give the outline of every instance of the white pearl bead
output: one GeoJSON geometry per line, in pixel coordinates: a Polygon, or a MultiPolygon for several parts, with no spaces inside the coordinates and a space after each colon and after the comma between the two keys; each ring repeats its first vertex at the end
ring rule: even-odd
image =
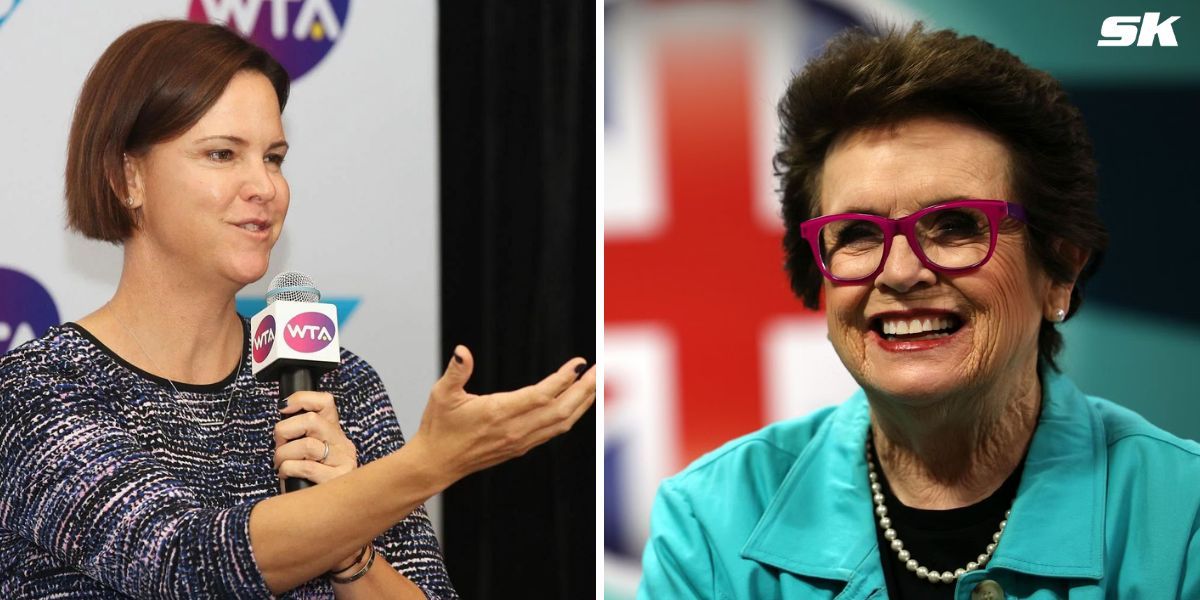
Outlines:
{"type": "Polygon", "coordinates": [[[882,492],[881,491],[881,486],[882,485],[877,482],[873,482],[870,487],[871,487],[872,492],[877,494],[882,492]]]}
{"type": "Polygon", "coordinates": [[[876,482],[877,478],[876,474],[873,469],[869,472],[869,478],[872,483],[876,482]]]}
{"type": "Polygon", "coordinates": [[[887,510],[886,506],[882,505],[878,505],[875,509],[876,514],[881,517],[887,515],[887,510]]]}
{"type": "Polygon", "coordinates": [[[976,560],[977,564],[981,567],[985,565],[989,561],[990,556],[985,554],[980,554],[976,560]]]}
{"type": "Polygon", "coordinates": [[[968,563],[965,570],[968,571],[972,571],[977,569],[979,565],[975,562],[973,561],[968,563]]]}
{"type": "Polygon", "coordinates": [[[912,559],[908,559],[906,562],[906,569],[910,571],[916,571],[919,566],[916,560],[912,559]]]}
{"type": "Polygon", "coordinates": [[[885,530],[891,528],[891,519],[887,517],[882,517],[879,521],[881,527],[885,530]]]}
{"type": "Polygon", "coordinates": [[[1006,521],[1009,517],[1011,513],[1011,509],[1007,510],[1006,509],[1005,516],[1006,521]]]}
{"type": "Polygon", "coordinates": [[[996,546],[997,545],[993,543],[988,545],[986,548],[986,554],[990,555],[994,553],[996,546]]]}
{"type": "Polygon", "coordinates": [[[926,579],[928,575],[928,568],[921,566],[916,569],[916,573],[918,577],[922,579],[926,579]]]}
{"type": "Polygon", "coordinates": [[[891,541],[891,549],[894,551],[899,551],[903,549],[903,542],[899,539],[895,539],[891,541]]]}
{"type": "Polygon", "coordinates": [[[896,539],[897,535],[894,529],[889,528],[884,530],[884,535],[885,539],[890,541],[896,539]]]}
{"type": "Polygon", "coordinates": [[[874,503],[879,504],[880,504],[884,502],[884,497],[881,493],[877,493],[873,495],[873,499],[874,503]]]}
{"type": "Polygon", "coordinates": [[[910,552],[906,549],[901,549],[897,555],[899,560],[903,562],[907,562],[911,556],[910,552]]]}
{"type": "Polygon", "coordinates": [[[933,583],[939,583],[941,579],[941,574],[937,571],[929,571],[926,576],[927,580],[933,583]]]}
{"type": "Polygon", "coordinates": [[[955,570],[954,575],[956,579],[962,576],[966,571],[966,569],[965,569],[960,568],[955,570]]]}
{"type": "Polygon", "coordinates": [[[993,534],[993,542],[994,542],[998,543],[1001,536],[1000,532],[997,532],[993,534]]]}
{"type": "Polygon", "coordinates": [[[1007,522],[1007,520],[1004,520],[1000,522],[999,526],[999,530],[1002,531],[1006,528],[1007,522]]]}

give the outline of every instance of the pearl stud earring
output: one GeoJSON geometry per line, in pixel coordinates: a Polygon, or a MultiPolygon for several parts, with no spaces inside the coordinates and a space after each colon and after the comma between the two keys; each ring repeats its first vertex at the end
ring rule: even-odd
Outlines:
{"type": "Polygon", "coordinates": [[[1053,318],[1054,322],[1060,323],[1064,321],[1066,316],[1066,311],[1060,308],[1055,310],[1053,318]]]}

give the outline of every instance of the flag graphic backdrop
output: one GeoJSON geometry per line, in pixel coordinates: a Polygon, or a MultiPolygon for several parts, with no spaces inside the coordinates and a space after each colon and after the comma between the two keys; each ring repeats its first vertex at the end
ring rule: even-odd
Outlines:
{"type": "MultiPolygon", "coordinates": [[[[782,267],[781,228],[771,164],[778,128],[775,104],[788,80],[835,33],[854,23],[905,23],[913,19],[983,36],[1060,78],[1087,117],[1101,167],[1101,215],[1113,233],[1113,247],[1078,316],[1065,325],[1064,371],[1090,393],[1115,399],[1181,436],[1200,436],[1199,382],[1191,365],[1200,359],[1200,317],[1193,305],[1177,301],[1194,295],[1197,284],[1171,276],[1200,253],[1177,236],[1162,237],[1166,248],[1148,265],[1137,232],[1144,232],[1149,218],[1133,199],[1150,195],[1158,208],[1194,209],[1198,196],[1177,177],[1146,178],[1138,173],[1184,171],[1185,160],[1195,160],[1196,118],[1181,108],[1197,97],[1199,69],[1187,70],[1188,58],[1158,54],[1096,56],[1095,39],[1105,15],[1123,13],[1109,2],[1076,10],[1057,6],[1036,23],[1022,16],[1046,8],[1028,1],[976,9],[941,0],[904,2],[607,2],[605,17],[605,434],[604,515],[606,596],[615,599],[633,597],[654,494],[661,479],[724,442],[776,420],[803,415],[817,407],[841,402],[856,387],[828,344],[824,316],[804,310],[790,292],[782,267]],[[1147,288],[1147,267],[1168,283],[1165,290],[1147,288]],[[1134,107],[1142,127],[1120,117],[1118,106],[1134,107]]],[[[1177,3],[1163,14],[1189,14],[1177,3]]]]}

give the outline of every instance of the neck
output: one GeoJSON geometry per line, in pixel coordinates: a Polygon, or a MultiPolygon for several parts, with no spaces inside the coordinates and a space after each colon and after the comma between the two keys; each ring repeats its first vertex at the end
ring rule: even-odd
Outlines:
{"type": "Polygon", "coordinates": [[[871,419],[877,458],[887,477],[893,493],[904,505],[927,509],[948,509],[971,505],[988,497],[998,489],[1023,459],[1035,428],[1041,404],[1041,388],[1034,363],[1014,386],[1010,382],[994,389],[941,400],[932,405],[916,407],[893,402],[872,402],[871,419]]]}
{"type": "Polygon", "coordinates": [[[235,294],[238,288],[229,282],[199,281],[191,277],[195,270],[165,266],[163,262],[141,260],[136,245],[126,248],[124,266],[118,287],[113,297],[105,306],[86,318],[88,328],[123,358],[145,370],[172,380],[186,383],[205,384],[220,380],[236,367],[242,356],[244,331],[236,311],[235,294]]]}

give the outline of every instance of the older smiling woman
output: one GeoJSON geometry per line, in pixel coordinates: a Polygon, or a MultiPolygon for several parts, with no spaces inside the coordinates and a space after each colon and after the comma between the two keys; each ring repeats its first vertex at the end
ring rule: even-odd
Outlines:
{"type": "Polygon", "coordinates": [[[793,81],[780,105],[784,146],[775,159],[782,179],[787,265],[796,294],[814,310],[823,291],[830,341],[862,391],[840,406],[770,427],[724,446],[663,483],[653,514],[641,596],[653,598],[941,598],[1003,598],[1200,597],[1200,445],[1174,437],[1108,401],[1084,395],[1057,369],[1054,358],[1062,343],[1055,326],[1079,309],[1082,285],[1096,266],[1107,240],[1095,210],[1095,169],[1082,118],[1054,80],[983,40],[915,27],[906,32],[845,34],[793,81]]]}

